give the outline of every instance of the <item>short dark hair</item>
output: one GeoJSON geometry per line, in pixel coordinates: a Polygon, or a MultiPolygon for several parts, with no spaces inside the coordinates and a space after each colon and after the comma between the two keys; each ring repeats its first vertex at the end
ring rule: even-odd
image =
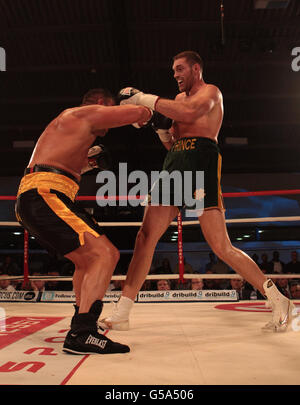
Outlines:
{"type": "Polygon", "coordinates": [[[179,53],[173,57],[173,61],[174,61],[180,58],[186,58],[187,62],[191,65],[198,63],[200,66],[202,71],[203,69],[203,60],[199,54],[197,52],[193,51],[184,51],[179,53]]]}
{"type": "Polygon", "coordinates": [[[106,100],[110,99],[114,100],[114,97],[109,90],[100,88],[90,89],[87,93],[84,94],[82,101],[82,105],[83,105],[97,104],[98,99],[101,97],[105,99],[106,100]]]}

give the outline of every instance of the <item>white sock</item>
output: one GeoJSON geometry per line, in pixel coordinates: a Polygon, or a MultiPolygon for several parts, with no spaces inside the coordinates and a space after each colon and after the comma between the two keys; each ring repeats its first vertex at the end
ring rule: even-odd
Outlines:
{"type": "Polygon", "coordinates": [[[278,303],[279,304],[280,302],[288,300],[284,295],[280,293],[276,286],[271,279],[267,279],[263,285],[264,290],[267,297],[271,304],[274,303],[274,304],[278,303]]]}
{"type": "Polygon", "coordinates": [[[128,320],[131,309],[134,303],[134,301],[127,297],[123,296],[121,296],[110,318],[111,318],[112,321],[127,320],[128,320]]]}

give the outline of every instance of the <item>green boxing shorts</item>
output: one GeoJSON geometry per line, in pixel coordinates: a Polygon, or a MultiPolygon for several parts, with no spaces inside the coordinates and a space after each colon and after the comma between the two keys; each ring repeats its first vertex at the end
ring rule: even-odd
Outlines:
{"type": "Polygon", "coordinates": [[[163,169],[160,173],[160,177],[155,181],[143,205],[172,205],[188,209],[195,209],[199,206],[197,201],[203,200],[201,205],[204,210],[216,208],[224,211],[224,206],[221,188],[221,173],[222,157],[218,146],[216,142],[208,138],[198,137],[185,137],[176,141],[168,152],[163,165],[163,169]],[[184,197],[190,193],[195,202],[186,201],[184,197]],[[169,188],[163,180],[169,177],[169,188]],[[202,172],[201,182],[198,181],[200,172],[202,172]]]}

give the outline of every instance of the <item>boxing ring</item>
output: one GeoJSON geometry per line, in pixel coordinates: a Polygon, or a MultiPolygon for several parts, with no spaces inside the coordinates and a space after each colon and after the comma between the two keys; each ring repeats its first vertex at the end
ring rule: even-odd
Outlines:
{"type": "MultiPolygon", "coordinates": [[[[264,301],[256,300],[240,301],[234,290],[188,290],[183,288],[169,291],[141,291],[137,297],[131,316],[131,327],[129,331],[105,331],[110,338],[130,346],[131,352],[126,354],[73,356],[62,352],[61,348],[73,314],[74,293],[63,291],[19,291],[8,293],[0,293],[0,380],[2,385],[32,385],[47,386],[66,385],[71,386],[88,385],[101,387],[104,399],[121,399],[116,396],[124,391],[124,386],[136,386],[133,390],[148,399],[155,399],[150,397],[150,389],[145,386],[163,387],[162,397],[166,387],[179,388],[178,398],[190,394],[194,400],[200,387],[218,385],[241,385],[245,386],[260,385],[300,385],[300,347],[299,342],[300,318],[297,314],[290,330],[285,333],[263,333],[260,328],[270,320],[270,310],[264,301]]],[[[190,278],[213,279],[228,279],[241,278],[236,274],[186,274],[184,270],[184,252],[183,235],[185,227],[199,225],[198,221],[183,221],[180,213],[172,225],[178,234],[177,242],[178,274],[149,274],[147,280],[168,279],[183,287],[190,278]]],[[[28,267],[30,235],[15,222],[1,222],[2,227],[18,228],[24,235],[24,259],[22,276],[10,276],[10,280],[21,279],[24,285],[32,280],[71,282],[72,277],[32,276],[28,267]]],[[[226,224],[290,222],[299,223],[300,216],[228,219],[226,224]]],[[[276,190],[240,193],[223,193],[224,198],[300,194],[300,190],[276,190]]],[[[121,291],[107,291],[102,317],[109,315],[112,307],[111,301],[117,301],[121,291]]],[[[142,222],[108,222],[99,224],[104,227],[139,227],[142,222]]],[[[300,274],[269,274],[270,278],[300,279],[300,274]]],[[[0,196],[1,201],[14,201],[15,196],[0,196]]],[[[126,275],[113,275],[112,280],[124,280],[126,275]]],[[[92,196],[81,196],[79,200],[96,199],[92,196]]],[[[298,309],[300,301],[294,300],[298,309]]]]}

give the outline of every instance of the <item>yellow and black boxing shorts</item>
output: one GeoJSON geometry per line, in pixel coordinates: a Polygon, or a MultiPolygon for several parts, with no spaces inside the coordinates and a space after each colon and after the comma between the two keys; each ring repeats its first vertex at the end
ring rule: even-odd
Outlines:
{"type": "MultiPolygon", "coordinates": [[[[182,185],[180,189],[184,190],[184,172],[192,172],[192,184],[191,189],[195,199],[197,190],[195,177],[197,171],[204,172],[204,189],[202,195],[204,195],[204,210],[208,209],[217,208],[224,211],[224,206],[221,188],[221,173],[222,157],[218,146],[216,142],[208,138],[200,137],[185,137],[176,141],[168,152],[163,164],[163,170],[171,174],[176,171],[181,173],[182,185]]],[[[148,195],[148,199],[147,203],[150,205],[153,199],[153,194],[160,196],[161,201],[168,200],[168,196],[164,195],[163,187],[160,179],[152,188],[148,195]]],[[[195,205],[188,206],[187,204],[180,205],[175,203],[176,191],[170,187],[169,194],[170,205],[174,205],[180,208],[194,209],[195,205]]]]}
{"type": "Polygon", "coordinates": [[[78,182],[72,175],[65,171],[50,166],[40,165],[36,165],[34,168],[26,169],[25,175],[20,182],[15,208],[16,216],[21,225],[33,236],[37,239],[40,244],[48,250],[50,254],[55,254],[59,253],[63,256],[73,251],[84,244],[84,233],[88,232],[97,237],[101,235],[101,230],[94,218],[90,215],[74,201],[79,188],[78,182]]]}

